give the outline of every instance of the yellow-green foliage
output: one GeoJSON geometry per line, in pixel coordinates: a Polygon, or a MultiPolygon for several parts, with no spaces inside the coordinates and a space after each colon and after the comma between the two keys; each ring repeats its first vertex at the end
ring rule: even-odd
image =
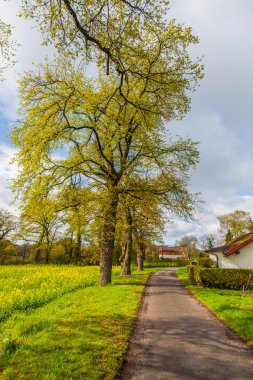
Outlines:
{"type": "Polygon", "coordinates": [[[187,267],[188,275],[189,277],[194,284],[198,284],[199,286],[202,282],[201,275],[200,276],[201,267],[198,265],[190,265],[187,267]]]}
{"type": "Polygon", "coordinates": [[[93,285],[97,282],[98,274],[98,267],[76,267],[54,266],[38,266],[0,266],[0,322],[7,318],[16,310],[26,310],[30,308],[35,308],[47,303],[56,298],[66,293],[82,288],[93,285]]]}

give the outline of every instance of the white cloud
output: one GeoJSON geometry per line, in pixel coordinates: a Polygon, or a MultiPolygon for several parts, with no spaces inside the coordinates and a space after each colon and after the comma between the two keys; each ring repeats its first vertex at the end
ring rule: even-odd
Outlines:
{"type": "Polygon", "coordinates": [[[176,221],[172,224],[168,224],[165,232],[164,239],[167,243],[173,244],[183,236],[193,234],[199,237],[205,234],[211,233],[215,234],[219,234],[219,224],[217,218],[220,215],[229,213],[239,209],[250,213],[253,218],[253,196],[247,195],[243,195],[241,196],[237,196],[226,198],[220,198],[215,201],[210,202],[203,207],[198,216],[198,221],[196,222],[187,223],[180,220],[176,221]]]}
{"type": "Polygon", "coordinates": [[[15,58],[17,62],[14,67],[11,67],[4,72],[5,81],[0,84],[0,111],[7,119],[15,120],[18,105],[17,90],[17,81],[20,73],[32,68],[33,63],[41,63],[46,55],[52,55],[52,48],[45,47],[41,46],[41,39],[40,34],[35,30],[35,25],[32,21],[21,18],[16,15],[19,13],[20,0],[11,0],[9,2],[0,2],[0,14],[2,19],[13,26],[13,37],[20,45],[17,49],[15,58]]]}

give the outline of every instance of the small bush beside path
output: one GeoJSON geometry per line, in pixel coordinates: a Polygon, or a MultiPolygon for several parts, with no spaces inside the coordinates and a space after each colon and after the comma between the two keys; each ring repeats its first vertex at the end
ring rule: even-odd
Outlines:
{"type": "Polygon", "coordinates": [[[180,268],[177,272],[178,277],[186,288],[200,301],[217,316],[228,326],[236,332],[249,344],[253,347],[253,291],[249,291],[244,297],[241,290],[233,290],[210,288],[204,288],[194,285],[192,281],[189,279],[186,268],[180,268]]]}

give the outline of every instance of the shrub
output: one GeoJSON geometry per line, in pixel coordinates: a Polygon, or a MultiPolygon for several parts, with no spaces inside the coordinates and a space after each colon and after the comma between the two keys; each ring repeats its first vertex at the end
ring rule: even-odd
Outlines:
{"type": "Polygon", "coordinates": [[[148,268],[149,267],[178,267],[185,266],[190,263],[188,262],[190,261],[183,259],[177,259],[173,260],[167,259],[162,260],[158,259],[160,260],[153,260],[155,261],[149,260],[145,260],[144,263],[144,267],[148,268]]]}
{"type": "Polygon", "coordinates": [[[223,289],[241,290],[246,287],[249,289],[253,289],[253,269],[238,269],[216,268],[203,268],[200,272],[200,277],[203,285],[207,287],[211,287],[223,289]]]}
{"type": "Polygon", "coordinates": [[[197,261],[198,261],[198,265],[202,266],[200,267],[211,268],[216,266],[216,264],[210,257],[206,256],[204,257],[199,257],[197,261]]]}
{"type": "Polygon", "coordinates": [[[202,284],[200,273],[201,273],[201,267],[199,265],[193,264],[195,265],[190,265],[187,267],[188,273],[189,278],[190,278],[193,283],[198,285],[202,284]]]}

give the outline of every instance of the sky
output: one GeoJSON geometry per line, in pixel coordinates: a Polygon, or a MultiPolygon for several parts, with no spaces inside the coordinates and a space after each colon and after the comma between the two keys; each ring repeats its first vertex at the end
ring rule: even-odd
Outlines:
{"type": "MultiPolygon", "coordinates": [[[[192,174],[190,188],[192,192],[201,192],[201,198],[205,203],[199,208],[196,222],[188,223],[181,220],[176,220],[168,224],[164,236],[164,243],[172,244],[186,234],[194,234],[198,236],[208,233],[217,233],[219,228],[217,216],[239,209],[250,212],[253,217],[253,178],[252,174],[253,162],[252,94],[253,82],[252,70],[253,66],[253,0],[171,0],[170,10],[168,16],[176,19],[177,22],[193,28],[193,32],[199,37],[200,43],[192,49],[193,56],[200,56],[205,67],[205,77],[201,82],[195,93],[191,94],[192,101],[191,110],[182,122],[172,121],[169,126],[172,135],[187,136],[199,142],[200,162],[192,174]]],[[[17,174],[17,168],[9,163],[15,149],[6,135],[17,118],[18,99],[16,82],[21,72],[32,67],[32,63],[43,62],[44,56],[53,53],[40,45],[40,36],[30,21],[23,20],[17,17],[19,0],[4,1],[0,0],[0,18],[14,26],[14,34],[21,45],[18,49],[16,66],[5,71],[6,80],[0,84],[0,206],[16,213],[16,208],[11,202],[13,197],[8,187],[8,181],[17,174]]]]}

